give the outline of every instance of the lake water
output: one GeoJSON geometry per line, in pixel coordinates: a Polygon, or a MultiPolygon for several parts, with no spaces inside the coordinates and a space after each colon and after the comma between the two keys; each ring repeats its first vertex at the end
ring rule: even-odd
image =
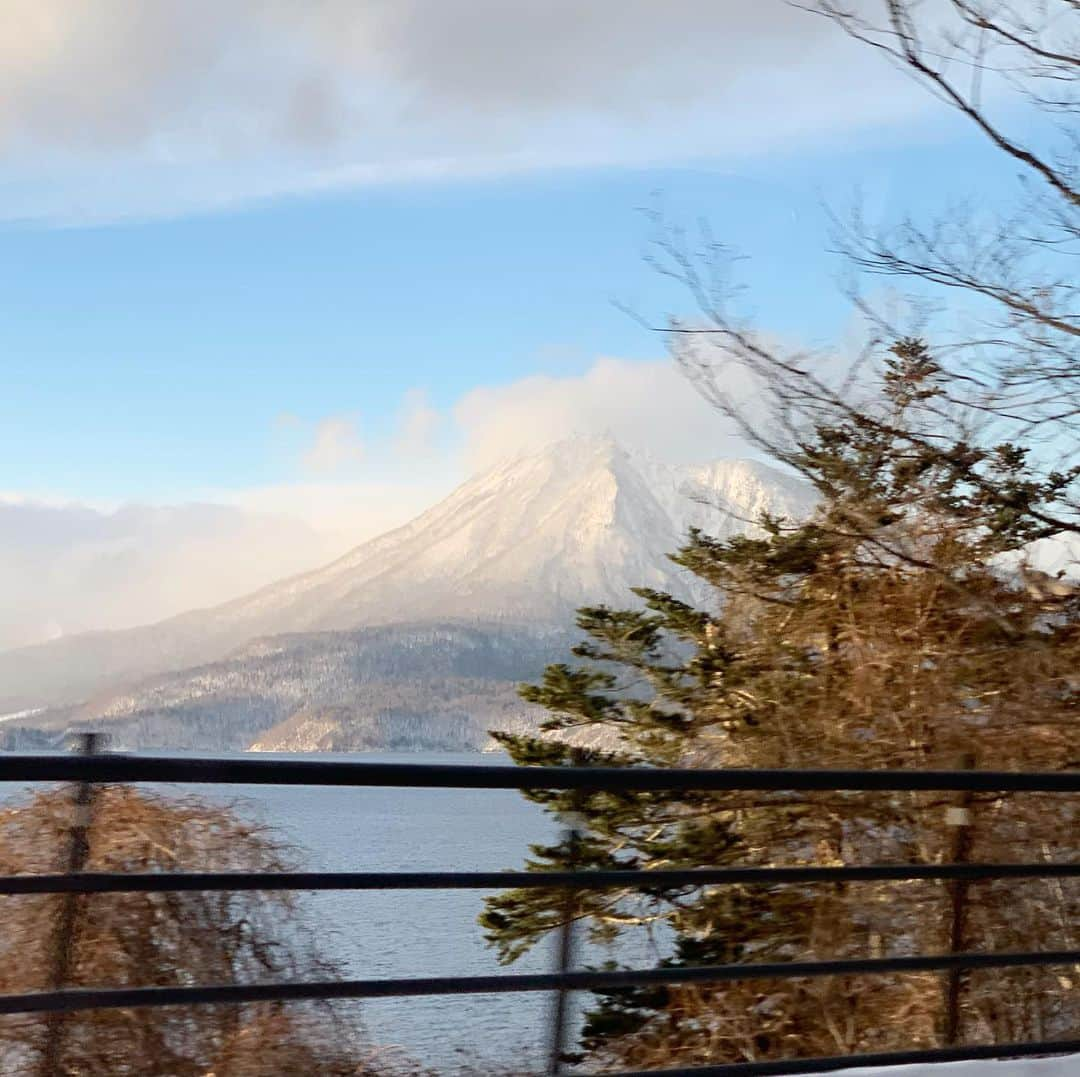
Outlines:
{"type": "MultiPolygon", "coordinates": [[[[529,844],[554,838],[554,823],[516,791],[187,785],[160,787],[162,792],[187,792],[213,799],[239,802],[243,813],[268,824],[301,851],[302,871],[454,871],[520,869],[529,844]]],[[[484,898],[480,891],[327,892],[306,895],[307,909],[330,942],[329,953],[343,962],[350,978],[472,975],[550,971],[554,962],[552,939],[507,969],[499,966],[476,921],[484,898]]],[[[541,1069],[545,1055],[551,997],[540,993],[366,1001],[362,1003],[363,1023],[375,1043],[398,1046],[415,1059],[450,1071],[462,1057],[494,1069],[501,1063],[541,1069]]],[[[368,754],[324,757],[364,761],[463,763],[480,766],[507,762],[502,754],[368,754]]]]}
{"type": "MultiPolygon", "coordinates": [[[[514,791],[494,790],[279,787],[188,787],[210,797],[243,798],[247,810],[271,825],[303,851],[305,871],[470,871],[520,867],[529,843],[552,838],[555,827],[539,809],[514,791]]],[[[430,891],[325,892],[308,895],[308,908],[333,938],[333,954],[346,964],[346,975],[358,978],[475,975],[502,971],[477,922],[484,896],[478,891],[430,891]]],[[[543,995],[524,994],[373,1000],[363,1003],[364,1023],[376,1043],[399,1045],[419,1060],[448,1067],[462,1054],[474,1059],[535,1065],[543,1056],[549,999],[543,995]]],[[[363,761],[468,763],[474,765],[506,762],[505,757],[473,755],[367,755],[353,757],[363,761]]],[[[551,966],[550,946],[516,963],[513,972],[545,971],[551,966]]]]}

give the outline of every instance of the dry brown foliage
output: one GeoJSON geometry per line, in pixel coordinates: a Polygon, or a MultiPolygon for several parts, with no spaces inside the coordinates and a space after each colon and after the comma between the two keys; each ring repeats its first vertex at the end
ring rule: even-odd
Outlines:
{"type": "MultiPolygon", "coordinates": [[[[865,768],[1058,770],[1077,765],[1076,672],[1080,658],[1075,608],[1054,607],[998,570],[937,564],[935,572],[840,563],[814,577],[814,592],[788,607],[747,589],[726,612],[724,646],[742,648],[742,659],[767,672],[745,687],[742,712],[723,689],[711,694],[715,706],[681,762],[689,765],[800,768],[865,768]],[[803,677],[784,655],[814,649],[828,676],[803,677]],[[752,709],[757,725],[747,729],[743,719],[752,709]],[[739,631],[736,604],[746,621],[739,631]]],[[[726,932],[754,941],[744,961],[883,957],[962,950],[1003,952],[1076,949],[1080,943],[1080,885],[1074,880],[979,881],[966,885],[958,938],[953,934],[951,885],[919,882],[768,888],[768,912],[739,920],[709,901],[673,910],[671,920],[682,933],[726,932]]],[[[947,824],[947,812],[963,802],[970,814],[962,857],[971,862],[1075,862],[1080,856],[1080,798],[1071,795],[903,793],[737,794],[712,800],[710,811],[727,810],[747,844],[739,850],[739,863],[775,864],[941,863],[957,859],[957,828],[947,824]]],[[[659,1016],[603,1053],[606,1060],[636,1067],[932,1047],[944,1041],[946,975],[806,979],[677,989],[659,1016]]],[[[972,972],[961,977],[958,1040],[995,1043],[1076,1036],[1080,1029],[1080,968],[1035,968],[972,972]]],[[[703,692],[698,713],[708,712],[711,693],[703,692]]]]}
{"type": "MultiPolygon", "coordinates": [[[[76,901],[69,987],[178,986],[332,977],[334,964],[319,957],[299,918],[294,896],[282,893],[136,893],[79,896],[76,901]]],[[[103,1010],[72,1014],[60,1024],[59,1068],[47,1077],[250,1077],[297,1072],[341,1077],[388,1072],[351,1023],[329,1006],[265,1005],[103,1010]]],[[[290,852],[264,828],[226,809],[189,797],[174,799],[112,785],[98,789],[93,799],[87,871],[113,872],[198,871],[279,871],[291,866],[290,852]]],[[[0,896],[0,994],[28,992],[53,988],[57,925],[65,896],[0,896]]],[[[0,874],[48,873],[65,870],[73,815],[69,791],[50,788],[0,812],[0,874]]],[[[44,1077],[44,1046],[50,1023],[40,1017],[0,1018],[0,1072],[11,1077],[44,1077]]]]}

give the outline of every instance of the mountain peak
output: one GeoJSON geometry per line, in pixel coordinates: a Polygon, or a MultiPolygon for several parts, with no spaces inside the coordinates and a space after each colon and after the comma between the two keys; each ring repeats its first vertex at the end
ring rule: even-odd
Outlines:
{"type": "Polygon", "coordinates": [[[609,434],[561,439],[475,476],[408,524],[359,546],[324,568],[279,582],[217,608],[195,611],[144,628],[74,637],[0,656],[0,695],[37,703],[83,697],[102,685],[215,660],[256,637],[358,628],[372,625],[454,619],[569,626],[577,606],[599,603],[622,605],[633,600],[632,587],[646,586],[687,595],[687,580],[666,556],[681,545],[691,525],[720,536],[748,530],[763,511],[791,517],[803,516],[813,502],[807,486],[755,461],[722,461],[694,466],[661,464],[642,452],[629,451],[609,434]]]}
{"type": "Polygon", "coordinates": [[[599,466],[608,466],[631,459],[632,454],[610,434],[601,435],[580,433],[554,439],[540,445],[523,449],[474,475],[474,479],[499,476],[522,469],[529,470],[541,464],[568,472],[577,472],[599,466]]]}

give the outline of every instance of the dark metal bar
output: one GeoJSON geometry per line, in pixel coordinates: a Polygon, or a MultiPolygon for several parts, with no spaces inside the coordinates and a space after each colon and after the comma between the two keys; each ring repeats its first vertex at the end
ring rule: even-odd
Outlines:
{"type": "MultiPolygon", "coordinates": [[[[563,919],[559,929],[557,941],[556,970],[563,979],[571,971],[574,961],[574,932],[579,903],[579,878],[582,873],[576,870],[580,864],[581,843],[585,824],[579,814],[582,805],[583,791],[575,789],[570,796],[572,810],[569,818],[565,820],[566,826],[565,836],[568,846],[568,884],[564,892],[563,919]]],[[[569,1007],[570,991],[565,985],[556,990],[553,1002],[548,1071],[549,1077],[557,1077],[564,1072],[564,1056],[567,1050],[569,1035],[569,1007]]],[[[582,748],[572,747],[569,754],[570,765],[581,769],[585,757],[582,748]]]]}
{"type": "MultiPolygon", "coordinates": [[[[551,1038],[548,1069],[549,1077],[556,1077],[563,1072],[563,1057],[568,1047],[569,1025],[569,991],[564,985],[555,992],[552,1011],[551,1038]]],[[[563,920],[559,928],[557,939],[556,966],[557,972],[563,977],[571,971],[574,960],[574,923],[578,908],[578,892],[575,886],[567,886],[563,906],[563,920]]],[[[580,832],[572,826],[568,832],[568,839],[575,850],[580,840],[580,832]]],[[[572,879],[582,873],[568,872],[572,879]]]]}
{"type": "Polygon", "coordinates": [[[661,1077],[664,1073],[677,1074],[681,1077],[786,1077],[831,1072],[857,1067],[881,1068],[915,1064],[978,1060],[1002,1060],[1038,1056],[1071,1054],[1080,1051],[1080,1038],[1066,1041],[1049,1041],[992,1045],[978,1045],[855,1055],[723,1064],[665,1070],[612,1071],[605,1073],[602,1077],[661,1077]]]}
{"type": "Polygon", "coordinates": [[[1080,878],[1080,863],[1005,863],[983,864],[873,865],[696,869],[644,871],[640,870],[520,872],[511,871],[370,873],[366,872],[288,873],[97,873],[0,876],[0,894],[105,893],[224,891],[286,891],[466,889],[489,890],[517,888],[534,889],[573,886],[584,890],[629,887],[644,889],[739,884],[769,885],[877,881],[940,880],[956,879],[977,880],[1039,878],[1080,878]]]}
{"type": "MultiPolygon", "coordinates": [[[[598,972],[572,972],[572,907],[560,939],[558,971],[548,974],[167,988],[67,989],[78,895],[91,893],[206,890],[477,889],[564,887],[569,891],[615,887],[663,888],[746,883],[770,885],[847,881],[949,880],[953,885],[952,949],[962,947],[962,898],[958,931],[956,901],[967,883],[987,879],[1080,877],[1080,864],[969,864],[965,848],[948,864],[765,867],[645,871],[414,873],[196,873],[133,875],[84,873],[91,782],[312,785],[317,786],[427,788],[808,792],[854,791],[1080,792],[1080,771],[1037,773],[978,771],[847,771],[725,770],[505,767],[260,760],[164,758],[112,755],[86,756],[0,755],[0,782],[72,781],[79,784],[68,875],[0,877],[0,893],[67,895],[59,925],[55,990],[0,997],[0,1014],[43,1012],[50,1016],[42,1073],[53,1077],[60,1055],[65,1014],[96,1009],[202,1004],[541,991],[556,991],[549,1073],[559,1074],[565,1047],[568,992],[635,985],[936,971],[948,972],[946,1041],[957,1038],[958,986],[966,969],[1077,964],[1080,951],[1009,954],[952,953],[928,956],[598,972]]],[[[829,1072],[857,1065],[891,1066],[915,1062],[1024,1056],[1079,1050],[1080,1042],[960,1047],[819,1059],[782,1060],[682,1069],[678,1072],[704,1077],[829,1072]]]]}
{"type": "Polygon", "coordinates": [[[311,785],[316,786],[520,789],[576,789],[650,791],[903,791],[1080,792],[1080,770],[1045,772],[877,770],[689,770],[654,768],[576,768],[372,763],[243,759],[190,759],[109,754],[90,759],[59,755],[3,754],[0,758],[0,782],[94,781],[99,782],[311,785]]]}
{"type": "MultiPolygon", "coordinates": [[[[959,864],[970,860],[973,838],[971,819],[972,792],[964,789],[959,795],[957,804],[946,812],[946,824],[952,828],[951,862],[959,864]]],[[[961,877],[949,882],[949,903],[948,948],[950,952],[961,952],[967,947],[966,934],[969,882],[961,877]]],[[[961,999],[967,980],[963,970],[957,968],[949,971],[946,978],[944,997],[945,1006],[943,1039],[946,1047],[960,1043],[961,999]]],[[[959,762],[963,770],[974,770],[975,755],[967,752],[959,762]]]]}
{"type": "Polygon", "coordinates": [[[514,993],[565,989],[572,990],[608,989],[642,984],[706,983],[756,979],[783,979],[837,975],[877,975],[888,972],[908,973],[945,970],[957,967],[976,969],[1070,965],[1080,963],[1080,950],[1033,953],[977,953],[890,958],[771,963],[640,970],[590,971],[539,974],[371,980],[226,986],[77,989],[0,996],[0,1014],[6,1014],[229,1003],[429,996],[436,995],[514,993]]]}
{"type": "MultiPolygon", "coordinates": [[[[70,891],[65,893],[56,923],[53,944],[53,964],[50,981],[54,989],[60,990],[69,982],[77,937],[80,894],[70,891]]],[[[89,833],[93,800],[93,784],[89,779],[79,781],[75,788],[72,802],[73,812],[68,855],[67,875],[74,875],[84,870],[89,853],[89,833]]],[[[65,1034],[66,1014],[60,1010],[48,1015],[39,1071],[42,1077],[59,1077],[65,1034]]],[[[88,760],[100,749],[100,736],[95,733],[82,733],[78,737],[74,749],[88,760]]]]}

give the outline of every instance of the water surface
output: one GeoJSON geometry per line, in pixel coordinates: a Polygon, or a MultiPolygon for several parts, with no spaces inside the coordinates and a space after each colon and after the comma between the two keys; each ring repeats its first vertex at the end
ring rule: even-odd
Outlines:
{"type": "MultiPolygon", "coordinates": [[[[556,828],[543,812],[515,791],[234,785],[170,785],[155,787],[165,794],[187,793],[235,804],[244,815],[267,824],[298,850],[300,871],[461,871],[520,869],[530,843],[552,840],[556,828]]],[[[500,967],[476,920],[484,902],[481,891],[421,891],[323,892],[305,895],[305,906],[324,938],[328,952],[343,963],[349,978],[394,978],[420,976],[454,976],[547,971],[553,966],[553,944],[546,943],[508,969],[500,967]]],[[[375,1043],[398,1046],[417,1059],[449,1070],[463,1056],[493,1069],[499,1064],[543,1065],[551,1000],[547,994],[500,995],[370,1000],[361,1005],[364,1024],[375,1043]]],[[[469,753],[285,755],[270,758],[323,758],[378,762],[461,763],[478,766],[507,763],[506,756],[469,753]]]]}

